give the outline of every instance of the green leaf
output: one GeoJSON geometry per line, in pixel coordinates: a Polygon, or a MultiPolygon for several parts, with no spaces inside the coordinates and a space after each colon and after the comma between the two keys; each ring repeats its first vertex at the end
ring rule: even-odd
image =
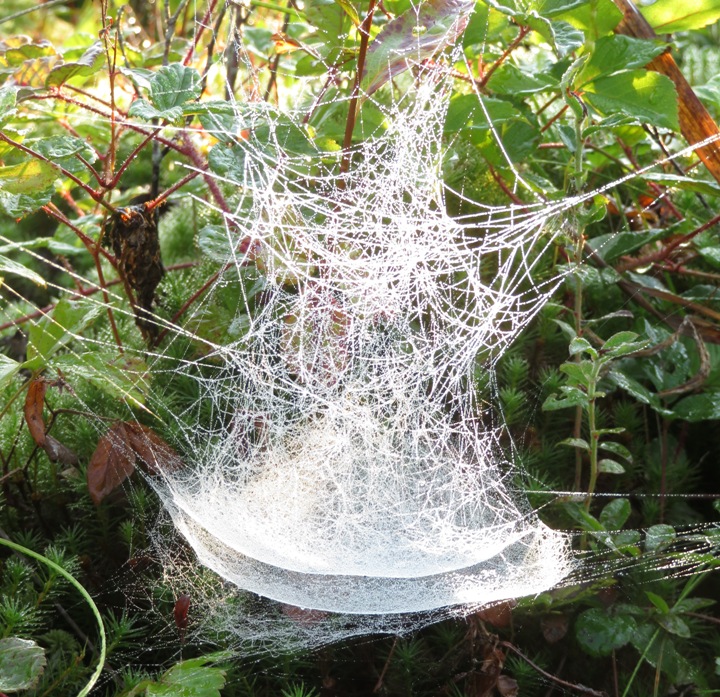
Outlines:
{"type": "Polygon", "coordinates": [[[352,3],[348,0],[335,0],[336,4],[339,5],[350,19],[352,23],[356,26],[360,26],[360,19],[357,10],[352,3]]]}
{"type": "Polygon", "coordinates": [[[554,19],[561,19],[581,30],[590,38],[595,39],[607,34],[615,28],[622,18],[621,12],[612,0],[593,0],[593,2],[582,2],[565,11],[555,15],[554,19]]]}
{"type": "Polygon", "coordinates": [[[21,364],[3,354],[0,354],[0,390],[5,389],[12,381],[14,377],[21,369],[21,364]]]}
{"type": "Polygon", "coordinates": [[[587,441],[581,438],[568,438],[560,441],[559,445],[564,445],[568,446],[582,449],[589,452],[590,447],[587,441]]]}
{"type": "Polygon", "coordinates": [[[0,89],[0,125],[4,124],[16,111],[15,107],[16,103],[16,97],[18,89],[16,85],[11,85],[5,84],[0,89]]]}
{"type": "Polygon", "coordinates": [[[472,130],[487,131],[491,126],[495,126],[515,118],[519,118],[521,114],[510,102],[492,98],[482,98],[482,104],[476,95],[471,94],[457,95],[451,99],[447,112],[444,129],[446,134],[451,134],[459,131],[472,130]]]}
{"type": "Polygon", "coordinates": [[[220,690],[224,687],[226,670],[218,667],[211,667],[206,664],[229,659],[231,655],[226,652],[219,652],[202,657],[183,661],[170,668],[158,681],[147,686],[146,693],[147,697],[220,697],[220,690]]]}
{"type": "MultiPolygon", "coordinates": [[[[41,275],[21,264],[2,255],[0,255],[0,274],[8,273],[25,278],[42,287],[46,287],[46,281],[41,275]]],[[[2,285],[0,278],[0,286],[2,285]]]]}
{"type": "Polygon", "coordinates": [[[431,58],[437,53],[457,40],[462,33],[468,21],[468,17],[474,6],[474,0],[428,0],[416,8],[411,8],[385,25],[368,49],[360,86],[369,96],[392,78],[424,60],[431,58]]]}
{"type": "Polygon", "coordinates": [[[619,112],[624,115],[630,115],[642,122],[676,131],[679,129],[677,97],[674,85],[668,77],[654,72],[638,70],[632,70],[600,78],[585,85],[583,96],[596,110],[607,115],[619,112]]]}
{"type": "Polygon", "coordinates": [[[598,236],[589,241],[590,247],[605,261],[609,263],[615,260],[659,239],[667,237],[668,232],[664,227],[654,230],[643,232],[618,232],[598,236]]]}
{"type": "Polygon", "coordinates": [[[560,398],[553,396],[548,397],[545,401],[542,406],[543,411],[550,411],[579,406],[587,407],[588,403],[588,398],[586,393],[576,387],[568,386],[562,386],[560,389],[563,394],[560,398]]]}
{"type": "Polygon", "coordinates": [[[58,175],[55,169],[48,164],[36,159],[32,159],[18,164],[0,167],[0,187],[5,194],[19,194],[32,195],[39,191],[45,190],[53,184],[58,175]]]}
{"type": "Polygon", "coordinates": [[[664,524],[659,524],[649,527],[645,534],[645,549],[649,552],[655,552],[660,551],[673,543],[676,538],[676,531],[672,526],[664,524]]]}
{"type": "Polygon", "coordinates": [[[637,333],[630,331],[622,331],[613,335],[605,341],[602,347],[602,353],[612,354],[616,350],[625,348],[629,344],[634,346],[639,342],[635,342],[638,336],[637,333]]]}
{"type": "Polygon", "coordinates": [[[196,70],[178,63],[160,68],[150,81],[150,93],[151,101],[155,107],[161,111],[167,111],[181,106],[187,102],[200,97],[202,89],[201,78],[196,70]]]}
{"type": "Polygon", "coordinates": [[[316,33],[318,41],[313,41],[313,45],[324,60],[324,66],[330,61],[338,57],[347,37],[350,26],[350,17],[336,0],[313,0],[313,2],[306,3],[303,12],[309,22],[318,29],[316,33]]]}
{"type": "Polygon", "coordinates": [[[83,139],[70,136],[53,136],[39,140],[32,145],[34,150],[66,170],[75,173],[87,171],[85,165],[78,159],[77,155],[81,156],[85,161],[91,164],[96,161],[97,155],[91,146],[83,139]]]}
{"type": "Polygon", "coordinates": [[[600,38],[596,43],[590,58],[578,75],[575,81],[576,88],[580,88],[589,81],[621,71],[625,71],[644,67],[654,58],[667,49],[667,44],[630,37],[618,34],[600,38]]]}
{"type": "Polygon", "coordinates": [[[612,500],[604,507],[599,516],[599,521],[606,530],[620,530],[627,521],[631,513],[631,505],[628,499],[622,498],[618,498],[612,500]]]}
{"type": "Polygon", "coordinates": [[[0,210],[10,217],[18,219],[36,210],[50,202],[52,195],[52,190],[37,191],[31,194],[13,194],[3,190],[0,186],[0,210]]]}
{"type": "Polygon", "coordinates": [[[70,79],[77,76],[88,77],[100,71],[105,63],[105,52],[103,42],[97,41],[84,52],[80,58],[76,61],[64,63],[51,69],[46,81],[47,87],[58,86],[70,79]]]}
{"type": "Polygon", "coordinates": [[[621,474],[625,473],[624,467],[619,463],[610,459],[604,458],[598,461],[598,472],[606,474],[621,474]]]}
{"type": "Polygon", "coordinates": [[[615,442],[606,442],[604,441],[599,443],[599,448],[605,451],[610,452],[618,456],[623,458],[630,463],[632,463],[632,456],[629,450],[624,446],[615,442]]]}
{"type": "Polygon", "coordinates": [[[677,636],[684,638],[691,638],[691,631],[687,624],[681,617],[674,613],[670,612],[668,614],[657,616],[655,618],[659,625],[668,632],[677,636]]]}
{"type": "Polygon", "coordinates": [[[694,0],[690,3],[677,2],[676,0],[655,0],[655,2],[647,5],[640,3],[638,8],[649,23],[657,32],[662,34],[701,29],[720,20],[720,0],[694,0]]]}
{"type": "Polygon", "coordinates": [[[14,637],[0,639],[0,691],[7,693],[22,691],[34,687],[38,681],[46,665],[45,650],[33,641],[14,637]]]}
{"type": "Polygon", "coordinates": [[[598,358],[598,352],[584,337],[574,337],[570,343],[569,348],[569,355],[573,356],[580,353],[587,353],[594,358],[598,358]]]}
{"type": "Polygon", "coordinates": [[[104,310],[102,305],[84,300],[71,300],[65,298],[59,301],[49,316],[44,317],[31,327],[28,333],[28,343],[27,360],[23,365],[24,369],[37,370],[45,366],[50,358],[76,335],[92,324],[104,310]]]}
{"type": "Polygon", "coordinates": [[[687,396],[674,405],[672,411],[673,416],[684,421],[693,422],[720,419],[720,394],[716,391],[710,391],[699,394],[687,396]]]}
{"type": "Polygon", "coordinates": [[[645,594],[652,604],[662,613],[670,613],[670,608],[667,602],[660,596],[656,594],[649,591],[645,591],[645,594]]]}
{"type": "Polygon", "coordinates": [[[527,25],[540,34],[554,50],[557,56],[561,58],[580,48],[584,44],[585,38],[584,33],[567,22],[563,21],[551,21],[539,16],[534,12],[526,18],[527,25]]]}
{"type": "Polygon", "coordinates": [[[552,90],[558,88],[558,81],[550,73],[533,73],[523,72],[517,67],[509,63],[504,63],[492,76],[488,83],[488,89],[498,94],[517,95],[523,95],[552,90]]]}
{"type": "Polygon", "coordinates": [[[616,614],[597,608],[592,608],[581,613],[576,620],[575,629],[576,638],[582,649],[591,656],[597,657],[608,656],[615,650],[625,646],[634,636],[637,626],[635,619],[630,614],[616,614]]]}
{"type": "Polygon", "coordinates": [[[136,99],[131,105],[128,111],[128,116],[134,117],[149,121],[154,119],[165,120],[172,122],[178,121],[183,115],[183,108],[178,106],[163,110],[158,109],[145,99],[136,99]]]}

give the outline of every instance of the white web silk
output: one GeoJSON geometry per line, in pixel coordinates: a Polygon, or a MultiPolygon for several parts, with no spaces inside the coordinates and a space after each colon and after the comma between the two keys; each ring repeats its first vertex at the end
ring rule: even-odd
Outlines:
{"type": "Polygon", "coordinates": [[[211,380],[203,380],[201,399],[213,403],[218,428],[193,439],[194,465],[166,475],[156,485],[168,511],[202,563],[241,588],[284,603],[310,609],[365,615],[420,612],[451,606],[474,606],[540,592],[555,585],[573,568],[566,536],[546,528],[514,489],[511,466],[500,453],[497,431],[476,402],[474,382],[479,363],[489,372],[505,348],[534,315],[560,280],[556,276],[541,285],[531,276],[537,260],[552,243],[557,224],[547,206],[533,210],[484,208],[475,216],[454,220],[446,211],[441,173],[441,137],[448,93],[432,73],[423,77],[388,117],[388,130],[356,147],[349,174],[318,175],[306,183],[295,172],[307,163],[287,156],[271,161],[247,141],[236,141],[244,154],[245,179],[236,183],[243,201],[227,222],[228,249],[247,248],[247,253],[231,252],[221,283],[240,283],[253,261],[263,268],[264,287],[258,301],[243,297],[235,320],[245,328],[236,343],[215,350],[212,359],[219,367],[211,380]]]}

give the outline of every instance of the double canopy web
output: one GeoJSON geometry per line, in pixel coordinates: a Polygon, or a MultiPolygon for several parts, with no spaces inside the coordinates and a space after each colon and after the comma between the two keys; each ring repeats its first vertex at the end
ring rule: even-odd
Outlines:
{"type": "Polygon", "coordinates": [[[181,414],[193,466],[166,473],[155,485],[174,522],[204,564],[238,587],[290,605],[331,612],[370,615],[419,612],[457,605],[476,605],[539,592],[559,582],[572,569],[566,537],[545,527],[517,492],[513,469],[499,449],[499,427],[475,396],[478,374],[491,381],[495,362],[558,284],[558,275],[539,282],[536,265],[552,245],[559,226],[553,206],[493,208],[475,204],[475,214],[452,218],[447,212],[441,171],[443,126],[448,90],[437,68],[424,68],[401,99],[385,109],[387,129],[354,148],[349,169],[342,174],[318,157],[293,156],[281,140],[284,131],[260,108],[277,148],[269,148],[226,134],[235,163],[221,180],[235,189],[236,210],[214,231],[215,249],[226,249],[219,281],[188,323],[201,322],[215,292],[234,283],[240,289],[232,344],[214,347],[201,361],[187,360],[176,369],[199,383],[200,396],[193,409],[213,409],[205,431],[198,433],[199,415],[181,414]]]}

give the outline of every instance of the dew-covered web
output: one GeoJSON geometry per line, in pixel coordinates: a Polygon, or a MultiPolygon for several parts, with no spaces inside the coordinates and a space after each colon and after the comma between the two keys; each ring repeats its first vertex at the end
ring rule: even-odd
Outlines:
{"type": "MultiPolygon", "coordinates": [[[[146,410],[161,418],[184,465],[160,468],[150,480],[171,520],[157,525],[156,546],[179,590],[193,582],[193,602],[205,595],[206,619],[248,641],[317,645],[352,635],[407,631],[453,613],[461,614],[500,600],[536,595],[563,582],[579,566],[568,535],[546,527],[524,497],[521,472],[499,442],[503,426],[494,407],[477,399],[477,382],[494,385],[497,361],[571,271],[543,275],[561,233],[572,236],[572,210],[590,196],[498,208],[470,200],[472,214],[449,215],[442,169],[446,141],[443,128],[450,91],[450,65],[460,52],[428,62],[420,43],[403,57],[410,68],[395,75],[393,87],[360,95],[359,120],[366,133],[347,159],[331,151],[308,151],[307,116],[331,98],[312,89],[281,109],[269,106],[250,90],[234,102],[234,124],[228,129],[226,115],[216,120],[213,177],[227,198],[229,213],[198,198],[215,222],[200,232],[202,250],[220,269],[177,326],[157,316],[164,343],[143,355],[155,377],[146,410]],[[212,341],[213,305],[234,297],[229,343],[212,341]],[[195,396],[175,411],[168,397],[180,382],[195,396]],[[362,103],[371,103],[384,116],[381,126],[363,124],[362,103]],[[185,542],[203,567],[190,570],[185,542]],[[264,131],[262,142],[244,134],[264,131]]],[[[457,26],[450,28],[446,43],[457,39],[457,26]]]]}
{"type": "Polygon", "coordinates": [[[491,208],[475,201],[478,213],[454,219],[447,213],[441,172],[443,126],[449,93],[446,67],[414,66],[390,104],[374,100],[386,123],[354,148],[346,172],[338,175],[338,158],[325,165],[322,154],[294,156],[286,140],[307,114],[291,110],[280,117],[264,104],[236,104],[243,128],[269,127],[269,147],[222,132],[232,164],[219,180],[231,192],[234,208],[212,232],[214,254],[226,251],[217,285],[196,307],[186,326],[200,322],[215,293],[232,284],[241,289],[233,326],[238,339],[172,367],[198,383],[199,399],[177,418],[193,462],[153,482],[177,529],[193,548],[200,562],[234,585],[285,605],[323,612],[321,624],[342,636],[343,615],[355,615],[347,626],[368,631],[402,623],[406,613],[429,613],[450,607],[466,608],[540,592],[554,586],[574,568],[567,537],[544,526],[518,492],[513,466],[503,456],[489,408],[474,399],[477,374],[492,382],[494,366],[506,347],[539,310],[562,278],[534,274],[539,259],[550,253],[567,205],[491,208]]]}

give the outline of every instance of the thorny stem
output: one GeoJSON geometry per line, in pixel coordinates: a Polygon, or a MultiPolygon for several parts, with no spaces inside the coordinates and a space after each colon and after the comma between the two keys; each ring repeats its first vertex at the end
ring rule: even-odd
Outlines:
{"type": "Polygon", "coordinates": [[[358,28],[361,37],[355,79],[349,106],[343,143],[343,156],[340,167],[340,174],[347,173],[350,163],[350,150],[357,114],[360,88],[368,47],[373,17],[377,4],[377,0],[370,0],[370,5],[366,16],[358,28]]]}

